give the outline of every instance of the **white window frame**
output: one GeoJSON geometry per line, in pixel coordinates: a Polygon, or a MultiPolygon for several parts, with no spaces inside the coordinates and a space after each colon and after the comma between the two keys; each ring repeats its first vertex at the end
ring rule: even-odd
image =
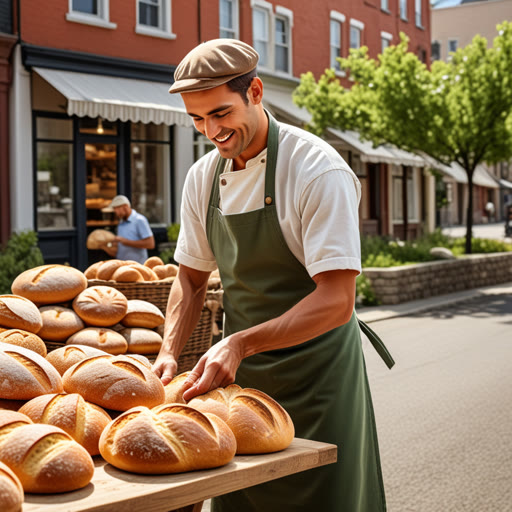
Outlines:
{"type": "Polygon", "coordinates": [[[407,6],[407,0],[399,0],[399,6],[400,16],[401,20],[406,21],[408,21],[407,6]]]}
{"type": "Polygon", "coordinates": [[[415,0],[415,23],[418,28],[423,28],[422,21],[422,0],[415,0]]]}
{"type": "MultiPolygon", "coordinates": [[[[410,167],[410,176],[407,177],[407,193],[408,205],[407,203],[408,222],[419,223],[419,203],[420,199],[419,188],[419,169],[416,167],[410,167]]],[[[402,198],[402,187],[403,173],[402,166],[392,164],[391,180],[392,200],[392,220],[393,224],[403,223],[402,198]]]]}
{"type": "Polygon", "coordinates": [[[355,19],[350,19],[350,30],[349,45],[350,49],[354,49],[361,48],[362,44],[364,25],[364,23],[355,19]],[[358,30],[359,37],[358,46],[353,48],[352,43],[352,29],[354,29],[358,30]]]}
{"type": "Polygon", "coordinates": [[[72,22],[84,24],[109,29],[116,29],[118,24],[109,21],[109,0],[98,0],[98,14],[91,14],[73,10],[73,0],[68,0],[68,11],[66,14],[66,20],[72,22]]]}
{"type": "MultiPolygon", "coordinates": [[[[339,25],[339,33],[340,45],[338,55],[340,57],[343,50],[343,28],[346,21],[345,15],[335,10],[330,10],[330,22],[333,21],[337,22],[339,25]]],[[[330,57],[330,61],[329,63],[330,67],[335,69],[336,75],[341,76],[346,76],[345,71],[338,68],[337,69],[336,65],[340,66],[338,62],[334,63],[331,60],[332,37],[331,28],[331,24],[329,24],[330,30],[330,51],[329,53],[330,57]]]]}
{"type": "Polygon", "coordinates": [[[385,49],[386,48],[390,46],[393,38],[392,34],[387,32],[381,31],[381,53],[383,53],[385,49]]]}
{"type": "Polygon", "coordinates": [[[273,8],[272,4],[263,0],[251,0],[252,15],[253,33],[253,43],[254,41],[254,11],[261,11],[266,16],[267,22],[267,39],[265,40],[267,47],[266,55],[260,55],[260,68],[270,70],[273,61],[272,42],[273,27],[272,24],[273,8]],[[262,63],[266,61],[266,65],[262,63]]]}
{"type": "Polygon", "coordinates": [[[159,0],[159,5],[161,18],[159,21],[159,28],[146,25],[139,23],[139,8],[140,0],[136,0],[136,21],[135,32],[140,35],[142,35],[166,39],[176,39],[176,35],[172,31],[172,0],[159,0]]]}
{"type": "Polygon", "coordinates": [[[280,6],[276,6],[275,10],[275,14],[273,18],[273,33],[272,31],[273,43],[272,48],[274,55],[273,61],[274,65],[274,69],[277,74],[288,76],[292,75],[293,66],[292,57],[293,54],[292,49],[292,39],[293,17],[293,12],[289,9],[280,6]],[[276,19],[279,18],[285,21],[285,25],[287,32],[288,45],[287,46],[287,52],[288,70],[278,70],[276,67],[276,52],[275,50],[278,44],[275,38],[276,28],[276,19]]]}
{"type": "Polygon", "coordinates": [[[381,0],[381,10],[387,13],[389,13],[389,0],[381,0]]]}
{"type": "Polygon", "coordinates": [[[239,39],[239,0],[225,0],[230,2],[231,6],[233,25],[232,27],[221,27],[221,21],[220,12],[221,8],[222,0],[219,0],[219,37],[227,37],[222,35],[222,31],[233,32],[230,38],[235,39],[239,39]]]}

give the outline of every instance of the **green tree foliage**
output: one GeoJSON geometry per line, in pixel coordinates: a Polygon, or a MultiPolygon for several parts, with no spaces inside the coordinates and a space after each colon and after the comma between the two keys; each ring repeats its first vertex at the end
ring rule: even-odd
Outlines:
{"type": "Polygon", "coordinates": [[[464,168],[468,176],[469,196],[466,241],[466,252],[471,253],[471,242],[473,199],[473,172],[480,162],[494,163],[512,158],[512,23],[505,22],[498,26],[498,34],[489,49],[485,38],[477,35],[470,44],[454,52],[448,62],[435,61],[430,69],[408,50],[408,38],[402,33],[399,45],[389,47],[376,59],[369,58],[367,47],[351,50],[350,57],[340,59],[341,68],[346,70],[353,83],[352,89],[344,89],[337,78],[333,69],[329,69],[316,81],[312,73],[304,74],[294,94],[294,100],[299,106],[307,108],[313,117],[309,129],[320,136],[327,127],[358,131],[363,139],[372,141],[375,146],[388,143],[417,154],[426,154],[448,165],[455,161],[464,168]]]}

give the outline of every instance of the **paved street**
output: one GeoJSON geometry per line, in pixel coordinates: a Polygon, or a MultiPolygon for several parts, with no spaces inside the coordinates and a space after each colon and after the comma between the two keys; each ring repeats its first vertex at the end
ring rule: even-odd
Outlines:
{"type": "MultiPolygon", "coordinates": [[[[477,238],[487,238],[491,239],[504,240],[508,242],[512,242],[512,239],[508,238],[505,239],[505,230],[504,221],[498,223],[478,224],[473,226],[473,236],[477,238]]],[[[455,237],[463,237],[466,233],[466,226],[451,226],[442,228],[443,234],[455,237]]]]}
{"type": "Polygon", "coordinates": [[[512,510],[512,443],[511,438],[512,404],[512,294],[472,298],[467,302],[409,316],[372,323],[372,327],[381,335],[398,363],[389,372],[366,340],[364,345],[379,430],[383,470],[390,512],[503,512],[512,510]]]}

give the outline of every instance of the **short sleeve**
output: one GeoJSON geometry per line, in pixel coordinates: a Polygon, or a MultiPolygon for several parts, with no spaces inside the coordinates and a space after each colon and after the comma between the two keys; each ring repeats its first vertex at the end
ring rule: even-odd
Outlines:
{"type": "Polygon", "coordinates": [[[147,218],[142,215],[141,214],[138,220],[138,233],[140,238],[138,239],[144,239],[153,236],[153,233],[151,229],[148,221],[147,218]]]}

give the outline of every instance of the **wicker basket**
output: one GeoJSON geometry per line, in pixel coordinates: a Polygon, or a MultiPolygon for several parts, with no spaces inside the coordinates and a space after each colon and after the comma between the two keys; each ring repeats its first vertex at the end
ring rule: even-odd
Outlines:
{"type": "MultiPolygon", "coordinates": [[[[223,291],[220,285],[220,280],[210,279],[204,306],[197,325],[185,346],[178,360],[178,373],[184,372],[192,369],[200,358],[208,349],[211,345],[213,335],[218,334],[217,320],[222,309],[222,299],[223,291]]],[[[115,288],[125,295],[128,300],[138,299],[147,301],[158,307],[165,316],[167,303],[173,280],[148,282],[122,283],[113,281],[89,280],[87,286],[110,286],[115,288]]],[[[157,354],[146,356],[153,362],[157,354]]]]}

